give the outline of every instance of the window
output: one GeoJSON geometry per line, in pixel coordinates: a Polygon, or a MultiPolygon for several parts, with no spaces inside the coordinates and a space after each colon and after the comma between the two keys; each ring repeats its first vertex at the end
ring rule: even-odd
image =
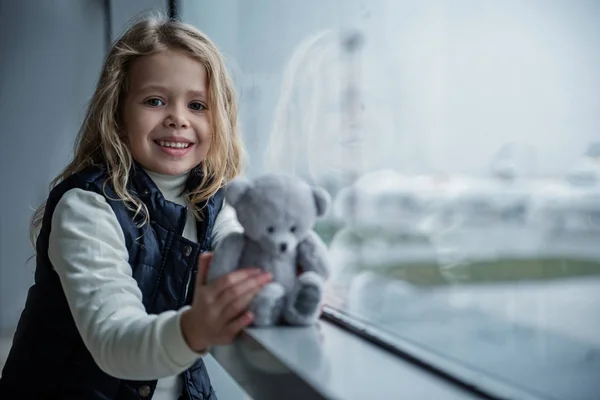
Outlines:
{"type": "Polygon", "coordinates": [[[181,1],[181,17],[209,34],[227,56],[241,98],[241,118],[250,158],[250,176],[277,169],[293,172],[327,189],[334,199],[332,212],[316,228],[329,247],[335,270],[328,291],[328,306],[395,339],[409,341],[476,374],[493,378],[548,398],[591,399],[600,392],[600,321],[597,317],[600,304],[600,52],[600,3],[592,1],[479,1],[315,0],[195,1],[181,1]]]}

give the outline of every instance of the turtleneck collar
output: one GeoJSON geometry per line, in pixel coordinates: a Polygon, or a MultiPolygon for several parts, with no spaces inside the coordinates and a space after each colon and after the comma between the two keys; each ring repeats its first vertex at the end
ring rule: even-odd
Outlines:
{"type": "Polygon", "coordinates": [[[156,185],[166,200],[180,204],[184,204],[182,196],[185,190],[187,181],[190,174],[189,171],[180,175],[172,175],[160,174],[143,168],[146,173],[156,185]]]}

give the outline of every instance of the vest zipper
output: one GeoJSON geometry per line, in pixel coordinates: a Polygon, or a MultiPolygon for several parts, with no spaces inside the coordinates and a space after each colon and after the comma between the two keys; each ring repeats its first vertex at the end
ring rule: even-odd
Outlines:
{"type": "Polygon", "coordinates": [[[184,302],[187,302],[189,290],[190,289],[191,279],[193,274],[193,270],[191,267],[188,276],[186,286],[185,294],[184,298],[184,302]]]}
{"type": "MultiPolygon", "coordinates": [[[[189,270],[189,271],[186,284],[186,288],[184,298],[184,304],[187,303],[188,296],[191,282],[191,280],[193,273],[193,268],[192,266],[189,270]]],[[[190,212],[189,206],[187,204],[185,207],[186,212],[185,217],[186,215],[186,220],[187,222],[188,215],[190,212]]],[[[196,230],[197,232],[197,229],[195,226],[196,230]]]]}

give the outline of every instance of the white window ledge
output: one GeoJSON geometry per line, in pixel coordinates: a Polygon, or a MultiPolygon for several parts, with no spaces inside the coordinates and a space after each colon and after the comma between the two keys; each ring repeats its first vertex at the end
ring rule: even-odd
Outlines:
{"type": "Polygon", "coordinates": [[[315,327],[296,327],[256,328],[248,329],[233,345],[214,348],[212,354],[216,360],[250,397],[257,400],[282,399],[414,399],[459,400],[480,399],[476,395],[448,381],[444,380],[334,324],[321,319],[315,327]]]}
{"type": "Polygon", "coordinates": [[[386,287],[379,282],[356,289],[362,294],[354,299],[351,318],[344,312],[328,307],[323,317],[315,327],[299,328],[282,326],[268,329],[249,329],[230,346],[215,348],[213,355],[224,370],[249,395],[256,400],[271,399],[472,399],[476,398],[529,400],[552,399],[586,400],[599,399],[600,387],[600,354],[596,342],[597,324],[590,323],[599,281],[587,278],[542,285],[526,284],[473,288],[450,288],[463,296],[460,305],[454,305],[446,299],[448,293],[407,294],[400,288],[386,287]],[[506,307],[517,304],[521,312],[504,315],[493,306],[506,307]],[[557,298],[556,304],[565,303],[563,307],[551,306],[542,290],[552,290],[552,296],[557,298]],[[574,308],[575,296],[585,300],[583,309],[574,308]],[[545,321],[540,321],[538,308],[543,300],[545,321]],[[552,321],[566,321],[559,331],[552,321]],[[465,303],[464,296],[476,303],[478,307],[465,303]],[[517,290],[523,291],[530,299],[522,297],[517,290]],[[569,327],[569,321],[579,322],[569,327]]]}

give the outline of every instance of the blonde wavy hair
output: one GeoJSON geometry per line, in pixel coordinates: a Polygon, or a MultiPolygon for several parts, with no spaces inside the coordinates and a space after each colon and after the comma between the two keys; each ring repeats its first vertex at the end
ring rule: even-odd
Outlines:
{"type": "MultiPolygon", "coordinates": [[[[50,190],[63,180],[87,167],[95,165],[105,167],[109,175],[105,184],[110,184],[129,209],[143,216],[141,226],[148,221],[148,210],[142,201],[128,190],[127,186],[134,161],[126,143],[126,134],[122,128],[120,108],[128,89],[128,73],[130,65],[138,58],[170,49],[180,51],[202,63],[206,69],[208,77],[208,99],[212,132],[211,145],[205,160],[196,168],[202,171],[202,179],[199,185],[187,193],[190,204],[198,204],[214,195],[224,184],[241,174],[245,155],[238,123],[238,108],[235,90],[221,54],[211,40],[193,26],[177,21],[158,16],[151,16],[134,21],[121,38],[116,41],[107,55],[94,93],[74,145],[74,158],[50,184],[50,190]]],[[[30,239],[33,247],[42,222],[46,204],[44,202],[35,212],[31,220],[30,239]]],[[[195,211],[197,218],[202,218],[201,210],[195,211]]]]}

